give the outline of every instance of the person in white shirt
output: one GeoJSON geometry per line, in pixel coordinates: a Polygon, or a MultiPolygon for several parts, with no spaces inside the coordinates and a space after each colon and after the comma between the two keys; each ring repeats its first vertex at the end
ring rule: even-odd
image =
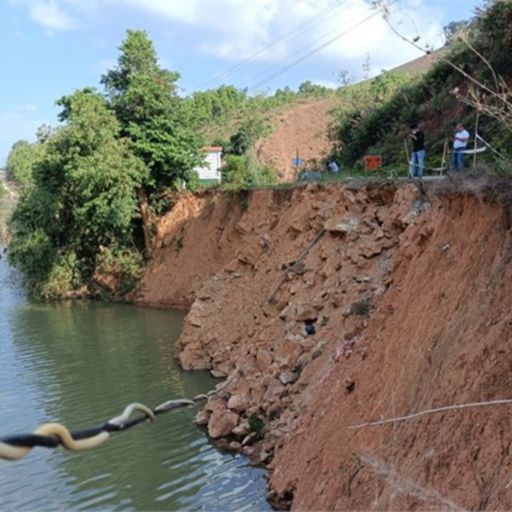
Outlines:
{"type": "Polygon", "coordinates": [[[462,123],[458,123],[456,127],[456,131],[454,136],[453,145],[452,172],[462,172],[464,169],[464,151],[467,147],[470,135],[468,131],[464,127],[462,123]]]}

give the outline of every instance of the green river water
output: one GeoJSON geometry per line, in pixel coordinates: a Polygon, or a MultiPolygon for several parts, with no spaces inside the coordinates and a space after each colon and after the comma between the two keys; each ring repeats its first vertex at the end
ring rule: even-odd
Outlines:
{"type": "MultiPolygon", "coordinates": [[[[211,389],[215,381],[206,373],[188,373],[179,369],[174,361],[173,345],[181,330],[183,316],[178,312],[93,303],[55,304],[35,304],[28,302],[18,285],[15,274],[5,263],[5,258],[0,262],[0,437],[34,430],[39,424],[50,421],[61,422],[73,430],[93,426],[119,414],[129,402],[139,401],[152,407],[168,399],[190,397],[211,389]]],[[[53,450],[37,448],[18,462],[0,461],[0,510],[271,510],[265,499],[265,471],[248,466],[244,457],[219,452],[210,445],[204,433],[193,424],[195,409],[187,408],[160,415],[153,424],[144,424],[123,433],[114,434],[103,446],[87,452],[73,453],[60,448],[53,450]]]]}

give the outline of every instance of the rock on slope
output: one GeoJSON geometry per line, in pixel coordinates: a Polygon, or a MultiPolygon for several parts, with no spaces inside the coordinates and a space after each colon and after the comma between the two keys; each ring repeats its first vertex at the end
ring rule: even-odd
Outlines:
{"type": "Polygon", "coordinates": [[[510,446],[512,435],[507,406],[447,412],[382,426],[352,429],[351,425],[450,404],[510,397],[511,365],[509,356],[512,319],[509,306],[512,248],[509,208],[479,191],[437,190],[387,184],[313,186],[284,191],[256,191],[248,195],[207,194],[201,197],[184,197],[160,225],[158,253],[142,284],[139,302],[191,306],[178,347],[178,357],[185,368],[211,368],[216,375],[226,377],[198,417],[214,438],[224,437],[232,446],[271,466],[270,499],[279,508],[314,509],[511,508],[512,502],[510,446]]]}

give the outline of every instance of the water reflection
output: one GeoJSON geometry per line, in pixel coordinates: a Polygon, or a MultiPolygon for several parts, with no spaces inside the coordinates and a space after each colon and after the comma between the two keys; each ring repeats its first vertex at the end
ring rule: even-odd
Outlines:
{"type": "MultiPolygon", "coordinates": [[[[127,403],[137,400],[152,406],[169,399],[194,396],[211,388],[213,384],[208,374],[182,372],[175,363],[171,347],[181,330],[182,314],[175,312],[136,308],[121,305],[83,304],[40,305],[27,303],[10,278],[9,269],[0,261],[0,356],[5,368],[0,374],[0,419],[3,433],[26,431],[45,421],[60,421],[74,429],[92,425],[120,413],[127,403]]],[[[246,467],[242,457],[222,454],[211,447],[200,430],[193,425],[194,409],[181,409],[162,416],[152,425],[145,424],[125,433],[115,435],[103,446],[93,451],[74,454],[60,449],[53,451],[38,449],[17,463],[0,463],[0,497],[3,509],[52,509],[169,510],[185,509],[200,510],[269,510],[265,500],[265,484],[262,470],[246,467]]]]}

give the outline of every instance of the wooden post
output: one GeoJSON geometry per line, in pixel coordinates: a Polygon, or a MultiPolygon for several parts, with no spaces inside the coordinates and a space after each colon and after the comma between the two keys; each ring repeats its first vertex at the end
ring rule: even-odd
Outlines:
{"type": "Polygon", "coordinates": [[[445,140],[443,148],[443,152],[441,164],[441,173],[439,174],[443,175],[444,173],[445,167],[447,170],[447,165],[448,145],[448,140],[445,140]]]}
{"type": "Polygon", "coordinates": [[[404,142],[405,152],[407,160],[408,170],[408,174],[411,178],[411,163],[407,139],[405,139],[404,142]]]}
{"type": "Polygon", "coordinates": [[[474,148],[473,162],[473,166],[474,170],[476,168],[477,160],[477,138],[479,123],[479,115],[480,115],[479,111],[477,111],[475,123],[474,148]]]}

